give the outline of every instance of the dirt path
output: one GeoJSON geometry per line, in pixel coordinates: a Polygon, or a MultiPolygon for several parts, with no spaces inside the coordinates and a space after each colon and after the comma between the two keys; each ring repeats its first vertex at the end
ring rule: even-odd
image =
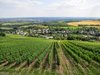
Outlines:
{"type": "Polygon", "coordinates": [[[22,68],[26,65],[27,65],[27,61],[26,61],[22,63],[14,70],[18,70],[17,71],[22,68]]]}
{"type": "Polygon", "coordinates": [[[46,61],[48,57],[50,51],[48,51],[48,52],[45,56],[43,60],[40,65],[40,69],[43,69],[46,65],[46,61]]]}
{"type": "Polygon", "coordinates": [[[8,64],[8,61],[3,62],[5,63],[0,64],[0,67],[2,67],[8,64]]]}
{"type": "Polygon", "coordinates": [[[68,59],[66,59],[66,57],[63,52],[61,47],[60,42],[58,43],[59,47],[57,50],[58,50],[59,60],[60,58],[60,62],[59,73],[60,71],[61,75],[64,75],[64,72],[68,74],[66,75],[73,75],[72,68],[70,63],[68,59]]]}
{"type": "Polygon", "coordinates": [[[16,64],[16,62],[15,62],[11,64],[10,64],[7,69],[9,69],[15,66],[16,64]]]}

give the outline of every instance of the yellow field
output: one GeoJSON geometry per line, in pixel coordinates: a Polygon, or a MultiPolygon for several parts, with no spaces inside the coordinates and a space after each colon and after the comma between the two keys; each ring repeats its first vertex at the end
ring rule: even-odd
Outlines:
{"type": "Polygon", "coordinates": [[[93,26],[100,26],[100,21],[87,20],[87,21],[74,22],[66,23],[69,25],[74,26],[85,25],[90,26],[88,25],[93,26]]]}

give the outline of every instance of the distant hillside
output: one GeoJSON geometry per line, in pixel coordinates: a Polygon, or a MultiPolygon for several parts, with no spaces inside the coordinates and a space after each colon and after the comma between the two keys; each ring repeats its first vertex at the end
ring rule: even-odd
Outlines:
{"type": "Polygon", "coordinates": [[[100,20],[84,20],[86,21],[74,22],[67,23],[68,25],[75,26],[83,25],[86,26],[100,26],[100,20]]]}
{"type": "Polygon", "coordinates": [[[88,20],[96,20],[100,19],[100,18],[95,18],[81,17],[20,17],[18,18],[0,18],[0,22],[16,22],[14,21],[21,22],[45,22],[58,21],[75,21],[88,20]]]}

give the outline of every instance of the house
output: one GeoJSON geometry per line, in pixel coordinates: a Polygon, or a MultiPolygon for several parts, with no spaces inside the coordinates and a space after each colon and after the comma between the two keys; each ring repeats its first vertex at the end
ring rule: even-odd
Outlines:
{"type": "Polygon", "coordinates": [[[48,39],[53,39],[53,36],[44,35],[40,35],[40,37],[48,39]]]}
{"type": "Polygon", "coordinates": [[[49,39],[53,39],[53,36],[47,36],[44,38],[49,39]]]}

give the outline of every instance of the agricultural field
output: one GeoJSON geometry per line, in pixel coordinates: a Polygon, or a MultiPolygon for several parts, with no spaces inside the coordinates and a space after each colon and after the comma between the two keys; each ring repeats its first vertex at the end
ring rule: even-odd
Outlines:
{"type": "Polygon", "coordinates": [[[66,23],[70,26],[80,26],[93,27],[100,28],[100,21],[98,20],[88,20],[84,21],[85,20],[77,22],[72,22],[66,23]]]}
{"type": "Polygon", "coordinates": [[[38,38],[28,37],[17,35],[12,35],[10,34],[5,37],[0,37],[0,75],[42,75],[40,74],[45,75],[99,75],[100,73],[100,42],[87,42],[72,40],[71,41],[67,40],[58,40],[38,38]]]}

